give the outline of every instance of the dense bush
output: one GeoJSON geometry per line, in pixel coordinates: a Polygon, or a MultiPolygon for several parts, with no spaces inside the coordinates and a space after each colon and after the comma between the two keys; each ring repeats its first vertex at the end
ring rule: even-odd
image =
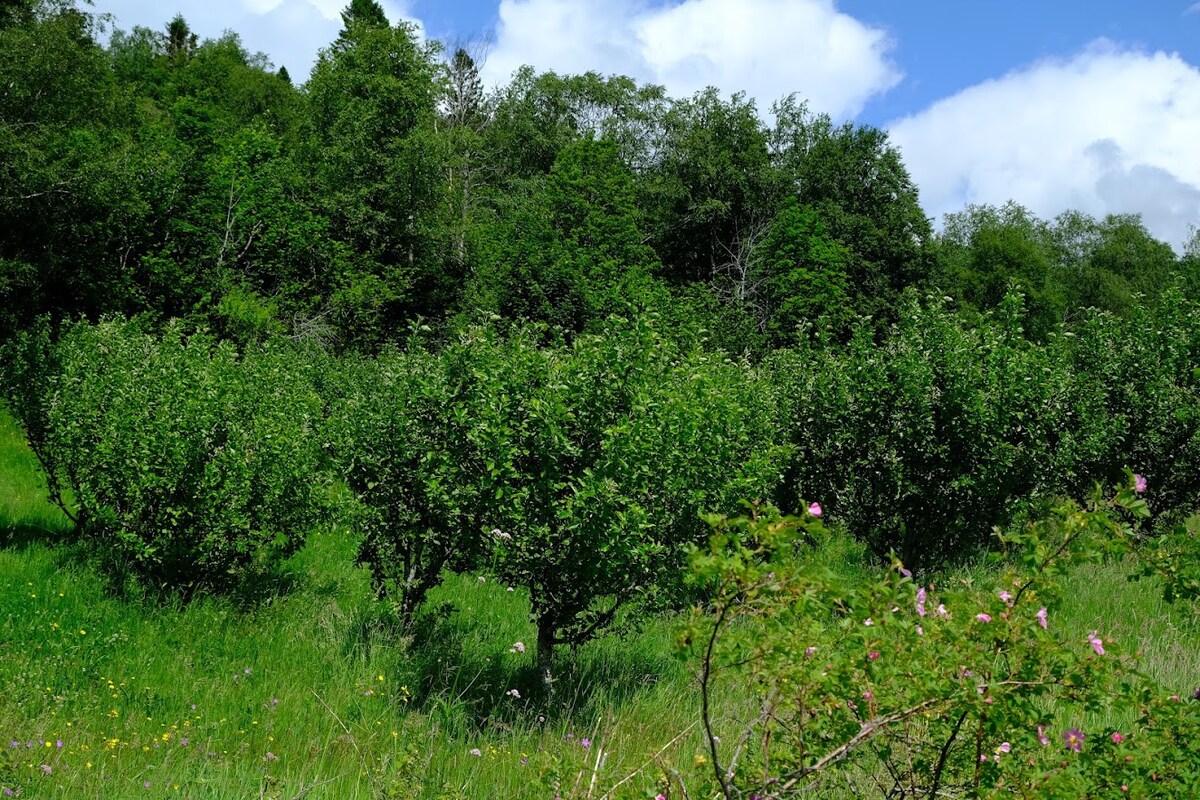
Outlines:
{"type": "Polygon", "coordinates": [[[538,346],[536,328],[503,338],[488,328],[474,328],[436,356],[417,351],[388,357],[365,369],[333,417],[350,484],[363,505],[364,557],[382,590],[400,589],[402,611],[409,614],[445,568],[489,567],[502,581],[529,588],[542,668],[548,670],[555,645],[580,643],[604,630],[628,607],[672,601],[680,588],[682,547],[703,537],[702,510],[735,507],[740,498],[767,495],[778,480],[778,449],[773,446],[773,393],[750,367],[700,354],[679,353],[645,321],[613,320],[604,334],[580,336],[571,346],[538,346]]]}
{"type": "Polygon", "coordinates": [[[799,495],[819,497],[826,508],[883,555],[892,549],[913,566],[925,566],[987,546],[991,528],[1027,508],[1030,500],[1086,491],[1094,480],[1115,480],[1126,464],[1149,476],[1160,488],[1153,505],[1154,516],[1176,521],[1200,502],[1197,461],[1200,456],[1200,397],[1195,367],[1200,351],[1200,307],[1170,291],[1155,304],[1134,310],[1126,319],[1095,310],[1074,330],[1059,327],[1040,345],[1023,336],[1023,297],[1010,293],[996,311],[974,320],[951,311],[943,300],[907,297],[898,321],[881,342],[866,325],[844,346],[817,341],[777,353],[771,360],[785,412],[781,440],[795,447],[780,505],[794,509],[799,495]]]}
{"type": "Polygon", "coordinates": [[[74,520],[106,567],[119,576],[136,578],[148,588],[233,589],[264,575],[297,550],[319,518],[324,492],[313,428],[321,413],[303,354],[276,346],[237,353],[233,346],[172,324],[161,336],[149,335],[123,320],[84,324],[68,326],[54,343],[44,327],[19,336],[9,348],[4,390],[49,478],[51,496],[74,520]]]}
{"type": "Polygon", "coordinates": [[[1070,378],[1046,351],[1025,340],[1016,324],[1020,313],[1018,297],[1005,315],[969,330],[941,303],[920,304],[909,296],[887,341],[877,344],[866,326],[844,348],[816,343],[780,353],[773,361],[780,390],[792,410],[782,437],[796,447],[783,502],[791,509],[800,495],[815,497],[853,532],[866,538],[881,555],[895,548],[908,563],[929,564],[980,545],[1015,502],[1042,492],[1054,467],[1050,437],[1068,422],[1063,416],[1070,403],[1070,378]]]}

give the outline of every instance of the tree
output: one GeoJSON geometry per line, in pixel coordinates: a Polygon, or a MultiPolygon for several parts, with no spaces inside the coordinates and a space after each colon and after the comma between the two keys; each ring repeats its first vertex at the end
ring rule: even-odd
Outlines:
{"type": "Polygon", "coordinates": [[[917,189],[884,130],[845,123],[836,127],[827,115],[815,115],[793,95],[772,106],[777,121],[770,135],[771,160],[791,194],[801,203],[816,210],[830,234],[854,255],[847,270],[853,292],[850,302],[857,313],[888,319],[893,315],[899,293],[908,286],[926,282],[933,267],[932,229],[919,203],[917,189]]]}
{"type": "Polygon", "coordinates": [[[587,138],[564,147],[546,179],[526,181],[524,195],[511,195],[496,222],[485,229],[485,252],[467,299],[478,307],[488,307],[507,317],[544,321],[576,333],[614,313],[622,313],[656,303],[661,289],[652,275],[658,264],[641,231],[632,175],[619,158],[615,143],[587,138]]]}
{"type": "Polygon", "coordinates": [[[1052,237],[1057,259],[1051,277],[1061,285],[1065,300],[1065,315],[1073,320],[1083,308],[1094,307],[1123,314],[1128,313],[1138,295],[1153,299],[1170,283],[1169,276],[1177,268],[1177,259],[1170,246],[1153,238],[1145,227],[1139,215],[1109,215],[1101,221],[1075,210],[1058,215],[1052,226],[1052,237]]]}
{"type": "Polygon", "coordinates": [[[197,34],[193,33],[181,14],[177,14],[168,24],[163,39],[168,62],[174,67],[179,67],[196,51],[198,40],[197,34]]]}
{"type": "Polygon", "coordinates": [[[362,325],[367,338],[376,337],[408,315],[439,316],[447,302],[441,289],[442,274],[433,252],[437,236],[444,168],[441,144],[435,134],[438,66],[436,46],[422,44],[410,24],[389,27],[353,22],[338,43],[321,53],[308,84],[308,127],[304,158],[312,165],[325,214],[332,220],[332,234],[352,247],[360,263],[356,277],[349,278],[338,294],[349,324],[362,325]]]}
{"type": "Polygon", "coordinates": [[[337,44],[347,44],[353,39],[353,29],[357,26],[367,26],[377,28],[388,28],[389,24],[385,12],[376,0],[353,0],[340,13],[344,28],[339,33],[337,44]]]}
{"type": "Polygon", "coordinates": [[[774,216],[779,187],[771,167],[766,137],[753,102],[738,92],[726,103],[715,89],[708,89],[692,98],[674,102],[664,117],[664,138],[659,157],[642,181],[644,206],[649,209],[651,242],[663,263],[664,275],[674,283],[713,280],[728,261],[731,252],[774,216]]]}
{"type": "Polygon", "coordinates": [[[853,256],[847,248],[829,235],[820,217],[816,212],[789,199],[766,231],[758,248],[759,268],[763,276],[763,305],[762,326],[776,346],[787,346],[803,336],[805,327],[824,328],[841,337],[852,321],[850,284],[848,272],[853,256]]]}
{"type": "Polygon", "coordinates": [[[960,212],[946,215],[943,230],[937,240],[939,268],[937,279],[941,289],[960,301],[980,311],[995,309],[1010,290],[1020,291],[1026,298],[1026,317],[1024,323],[1027,334],[1041,341],[1061,321],[1064,309],[1063,287],[1052,279],[1052,271],[1057,259],[1050,226],[1023,207],[1009,201],[1005,206],[972,205],[960,212]]]}

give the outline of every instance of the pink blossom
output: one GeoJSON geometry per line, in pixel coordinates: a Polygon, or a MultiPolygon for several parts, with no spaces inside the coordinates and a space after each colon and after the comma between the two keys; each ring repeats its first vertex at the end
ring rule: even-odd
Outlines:
{"type": "Polygon", "coordinates": [[[1082,749],[1082,744],[1086,738],[1084,733],[1077,728],[1072,728],[1062,734],[1068,749],[1078,752],[1082,749]]]}
{"type": "Polygon", "coordinates": [[[999,598],[1007,604],[1011,605],[1013,597],[1010,593],[1002,589],[999,593],[999,598]]]}
{"type": "Polygon", "coordinates": [[[1011,753],[1011,744],[1007,741],[1001,743],[997,748],[1000,752],[1007,753],[1011,753]]]}
{"type": "Polygon", "coordinates": [[[468,751],[470,756],[479,757],[483,754],[479,748],[473,748],[468,751]]]}
{"type": "Polygon", "coordinates": [[[523,642],[517,640],[510,649],[510,652],[515,653],[525,653],[526,647],[523,642]]]}
{"type": "Polygon", "coordinates": [[[1049,739],[1046,736],[1044,730],[1044,726],[1040,725],[1037,728],[1037,737],[1039,742],[1043,747],[1049,745],[1050,743],[1049,739]]]}
{"type": "Polygon", "coordinates": [[[807,657],[811,657],[815,653],[817,648],[814,646],[810,646],[805,649],[804,654],[807,657]]]}
{"type": "Polygon", "coordinates": [[[868,654],[868,659],[872,661],[876,660],[880,657],[880,653],[877,651],[870,651],[868,654]]]}
{"type": "Polygon", "coordinates": [[[1147,486],[1147,481],[1145,477],[1139,474],[1134,474],[1134,484],[1135,492],[1139,493],[1145,493],[1147,486]]]}
{"type": "Polygon", "coordinates": [[[1089,637],[1089,643],[1096,654],[1101,656],[1105,654],[1105,651],[1102,640],[1097,636],[1097,631],[1093,630],[1089,637]]]}
{"type": "Polygon", "coordinates": [[[1035,615],[1037,619],[1039,624],[1043,629],[1047,628],[1047,607],[1042,607],[1035,615]]]}
{"type": "Polygon", "coordinates": [[[919,636],[923,636],[925,634],[921,625],[917,625],[916,627],[916,631],[919,636]]]}
{"type": "Polygon", "coordinates": [[[979,621],[985,623],[989,623],[992,621],[992,617],[986,613],[978,613],[975,618],[979,621]]]}
{"type": "Polygon", "coordinates": [[[868,618],[862,623],[866,626],[871,626],[874,624],[872,618],[868,618]]]}
{"type": "Polygon", "coordinates": [[[918,591],[916,597],[916,610],[919,616],[925,617],[926,613],[925,606],[927,596],[925,588],[921,587],[918,591]]]}
{"type": "Polygon", "coordinates": [[[1114,732],[1111,737],[1112,742],[1115,744],[1119,744],[1125,740],[1125,738],[1122,734],[1118,732],[1114,732]]]}
{"type": "Polygon", "coordinates": [[[809,515],[815,517],[820,518],[823,514],[823,510],[820,504],[816,502],[812,502],[808,508],[809,515]]]}
{"type": "Polygon", "coordinates": [[[936,615],[941,618],[949,618],[950,614],[949,613],[943,604],[939,604],[935,612],[936,615]]]}

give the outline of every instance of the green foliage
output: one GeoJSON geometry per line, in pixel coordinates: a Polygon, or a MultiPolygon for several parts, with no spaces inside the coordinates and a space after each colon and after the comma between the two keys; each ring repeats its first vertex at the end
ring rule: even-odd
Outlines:
{"type": "Polygon", "coordinates": [[[635,203],[632,175],[619,159],[615,143],[585,139],[567,146],[560,152],[548,176],[526,184],[527,193],[508,196],[501,217],[483,232],[482,258],[466,300],[473,308],[492,310],[507,318],[548,322],[569,331],[580,331],[612,314],[630,313],[666,303],[664,288],[651,276],[658,264],[639,227],[641,217],[635,203]]]}
{"type": "Polygon", "coordinates": [[[346,281],[337,302],[349,305],[355,327],[368,339],[378,336],[403,310],[402,302],[410,299],[419,314],[431,311],[420,304],[429,300],[427,281],[437,281],[441,274],[430,254],[431,226],[438,214],[441,145],[433,134],[437,88],[436,46],[420,42],[414,29],[406,24],[390,27],[369,22],[349,23],[342,41],[322,53],[307,85],[307,140],[303,154],[316,173],[322,207],[333,223],[334,236],[349,243],[361,257],[359,275],[346,281]],[[376,309],[355,306],[375,294],[376,309]]]}
{"type": "Polygon", "coordinates": [[[830,237],[816,212],[789,200],[770,225],[761,244],[762,271],[766,299],[765,328],[775,343],[791,343],[802,338],[805,327],[819,327],[841,335],[850,324],[852,292],[847,271],[853,257],[851,251],[830,237]]]}
{"type": "Polygon", "coordinates": [[[1026,296],[1027,312],[1024,326],[1032,337],[1043,340],[1065,316],[1064,288],[1054,282],[1052,269],[1056,263],[1052,230],[1047,224],[1037,219],[1026,209],[1011,202],[1000,208],[988,206],[970,206],[961,212],[947,215],[939,242],[940,270],[938,281],[942,289],[962,301],[980,310],[989,310],[999,305],[1006,293],[1015,288],[1026,296]]]}
{"type": "Polygon", "coordinates": [[[1057,463],[1052,443],[1075,433],[1071,421],[1074,385],[1050,354],[1022,338],[1019,323],[1023,310],[1018,297],[1011,297],[1002,317],[971,328],[961,325],[945,307],[932,302],[923,307],[910,295],[899,313],[900,319],[883,345],[873,342],[873,326],[861,325],[850,343],[842,347],[814,342],[779,354],[775,360],[777,380],[788,408],[783,436],[795,449],[783,502],[793,508],[799,496],[814,497],[883,555],[894,548],[907,563],[927,565],[982,546],[992,526],[1002,522],[1015,504],[1042,493],[1057,463]]]}
{"type": "Polygon", "coordinates": [[[299,547],[319,520],[324,491],[313,430],[320,411],[302,355],[276,345],[243,353],[200,332],[187,335],[181,325],[169,326],[161,338],[143,333],[130,323],[110,321],[98,325],[76,324],[66,329],[52,346],[44,329],[18,337],[10,347],[5,392],[48,476],[51,497],[73,519],[103,565],[119,579],[133,577],[149,590],[251,589],[299,547]]]}
{"type": "Polygon", "coordinates": [[[487,564],[503,582],[528,588],[539,633],[539,657],[546,669],[555,644],[578,644],[606,630],[630,607],[668,605],[679,600],[681,548],[702,533],[698,513],[707,508],[729,508],[744,496],[766,496],[778,480],[778,450],[770,445],[775,408],[764,379],[744,365],[677,351],[647,323],[612,319],[603,334],[579,337],[570,347],[539,347],[536,328],[501,337],[489,327],[472,329],[436,356],[414,351],[361,366],[334,419],[350,485],[362,503],[365,540],[362,554],[382,591],[398,593],[400,611],[410,613],[447,568],[463,570],[487,564]]]}
{"type": "Polygon", "coordinates": [[[653,210],[652,242],[662,261],[665,275],[674,282],[707,281],[717,276],[733,259],[753,228],[769,218],[780,188],[778,178],[771,168],[766,135],[753,102],[738,92],[727,103],[713,87],[689,99],[674,102],[664,116],[662,151],[644,183],[645,205],[653,210]]]}
{"type": "Polygon", "coordinates": [[[848,249],[851,257],[846,267],[854,313],[892,320],[900,294],[906,287],[926,284],[933,264],[931,227],[919,203],[917,190],[895,147],[890,144],[886,132],[870,126],[856,126],[848,122],[836,127],[828,115],[813,113],[792,94],[773,106],[776,123],[769,136],[772,161],[780,179],[802,205],[815,209],[832,238],[848,249]]]}
{"type": "Polygon", "coordinates": [[[1132,480],[1109,500],[1097,493],[1084,508],[1070,502],[1056,506],[1048,517],[1002,536],[1011,567],[984,582],[922,586],[900,562],[878,577],[847,582],[816,559],[813,544],[829,535],[815,518],[782,518],[772,510],[731,520],[715,517],[710,547],[696,552],[692,568],[704,582],[720,587],[711,615],[697,613],[682,639],[700,662],[711,771],[702,789],[727,797],[781,797],[805,788],[823,794],[848,783],[889,797],[898,792],[958,796],[1072,797],[1129,791],[1134,796],[1174,796],[1195,786],[1194,750],[1187,734],[1200,724],[1197,706],[1166,695],[1139,674],[1135,658],[1099,631],[1061,629],[1062,579],[1076,565],[1140,549],[1131,521],[1149,513],[1132,480]],[[742,717],[743,733],[720,740],[714,733],[708,701],[718,678],[750,684],[758,701],[742,717]],[[1075,713],[1100,707],[1139,716],[1130,727],[1081,731],[1075,713]]]}

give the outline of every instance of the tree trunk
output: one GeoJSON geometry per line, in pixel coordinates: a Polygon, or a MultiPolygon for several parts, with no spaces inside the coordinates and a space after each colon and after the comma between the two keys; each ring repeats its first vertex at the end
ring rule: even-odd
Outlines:
{"type": "Polygon", "coordinates": [[[547,698],[552,697],[554,692],[553,661],[554,635],[556,626],[553,618],[548,615],[542,615],[538,621],[536,656],[538,671],[542,681],[544,693],[547,698]]]}

